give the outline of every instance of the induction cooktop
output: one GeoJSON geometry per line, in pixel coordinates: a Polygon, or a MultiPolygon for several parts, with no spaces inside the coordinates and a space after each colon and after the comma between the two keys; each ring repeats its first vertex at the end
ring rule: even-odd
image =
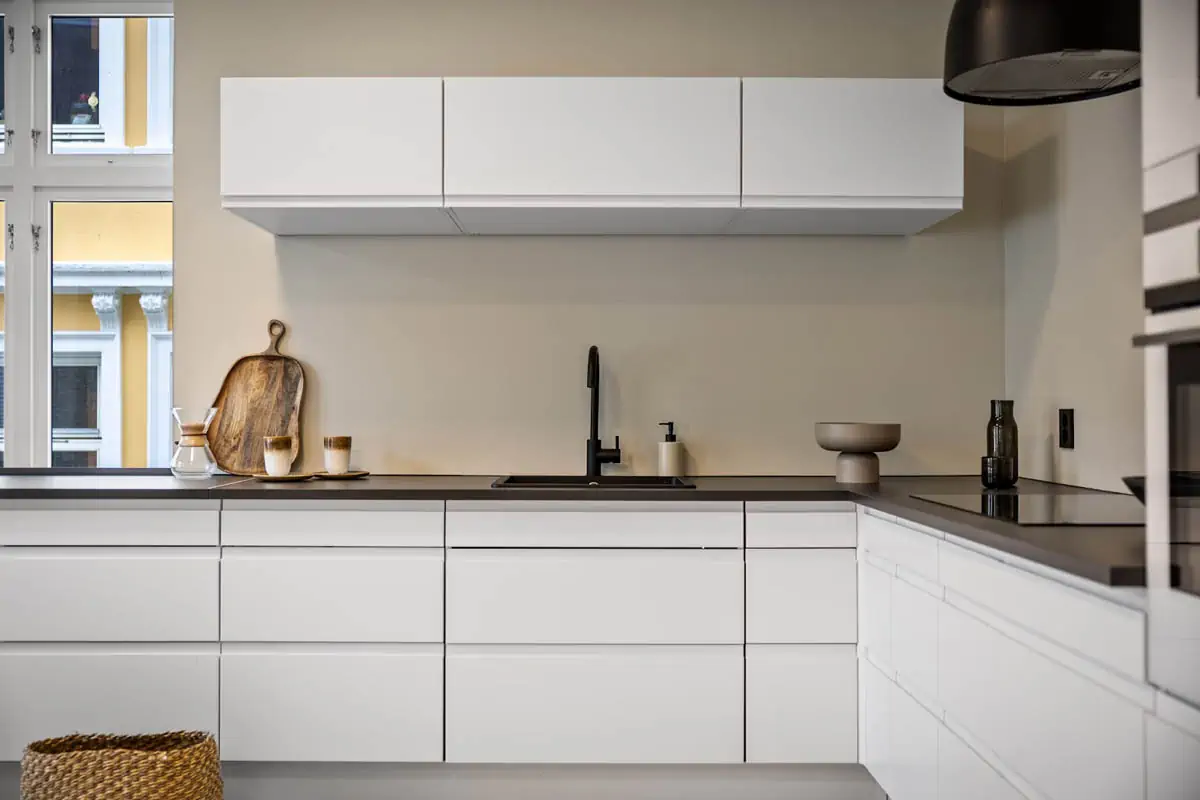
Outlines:
{"type": "Polygon", "coordinates": [[[1024,526],[1139,526],[1145,524],[1144,506],[1132,495],[1100,493],[1058,494],[1022,494],[1011,492],[994,492],[981,490],[978,494],[948,494],[910,495],[914,498],[1024,526]]]}

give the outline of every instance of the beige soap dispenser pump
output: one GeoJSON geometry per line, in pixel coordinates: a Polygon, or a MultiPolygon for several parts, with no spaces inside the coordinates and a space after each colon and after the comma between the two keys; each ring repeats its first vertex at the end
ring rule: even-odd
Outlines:
{"type": "Polygon", "coordinates": [[[667,429],[664,441],[659,443],[658,474],[663,477],[685,477],[685,465],[683,445],[677,439],[675,432],[675,423],[671,421],[658,423],[667,429]]]}

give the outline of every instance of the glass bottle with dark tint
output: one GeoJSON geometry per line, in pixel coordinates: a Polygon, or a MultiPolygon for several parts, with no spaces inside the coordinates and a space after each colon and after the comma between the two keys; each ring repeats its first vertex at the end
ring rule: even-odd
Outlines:
{"type": "Polygon", "coordinates": [[[1014,400],[991,400],[991,416],[987,428],[987,453],[988,457],[1012,458],[1013,462],[1013,475],[1019,475],[1018,464],[1018,428],[1013,412],[1014,400]]]}

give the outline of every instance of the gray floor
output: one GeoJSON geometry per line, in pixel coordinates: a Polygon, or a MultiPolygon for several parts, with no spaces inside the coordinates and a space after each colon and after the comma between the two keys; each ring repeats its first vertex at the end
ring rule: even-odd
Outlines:
{"type": "MultiPolygon", "coordinates": [[[[552,766],[256,764],[232,763],[224,765],[225,800],[476,800],[775,800],[884,800],[884,794],[862,767],[854,766],[763,766],[753,765],[668,767],[652,766],[552,766]]],[[[19,800],[19,765],[4,763],[0,765],[0,800],[19,800]]]]}

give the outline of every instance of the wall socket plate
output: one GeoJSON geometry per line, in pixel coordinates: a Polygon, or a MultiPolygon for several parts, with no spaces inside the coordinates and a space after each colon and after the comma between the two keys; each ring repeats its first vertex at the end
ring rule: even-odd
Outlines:
{"type": "Polygon", "coordinates": [[[1074,449],[1075,443],[1075,430],[1074,409],[1059,409],[1058,414],[1058,444],[1060,449],[1074,449]]]}

